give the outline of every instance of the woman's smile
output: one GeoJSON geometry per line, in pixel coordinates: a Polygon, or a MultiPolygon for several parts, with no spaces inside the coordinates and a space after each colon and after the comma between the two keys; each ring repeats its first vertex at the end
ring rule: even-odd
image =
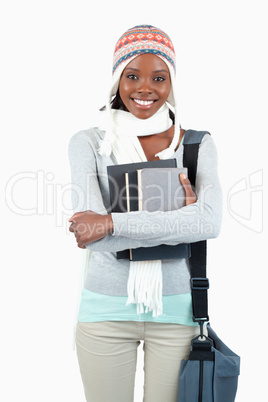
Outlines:
{"type": "Polygon", "coordinates": [[[149,108],[155,101],[153,100],[146,100],[136,99],[132,99],[137,105],[137,107],[149,108]]]}

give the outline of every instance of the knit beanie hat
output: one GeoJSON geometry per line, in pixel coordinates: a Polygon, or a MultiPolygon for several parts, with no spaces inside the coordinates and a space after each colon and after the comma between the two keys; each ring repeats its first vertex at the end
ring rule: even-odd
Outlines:
{"type": "MultiPolygon", "coordinates": [[[[106,103],[106,107],[108,114],[108,120],[112,117],[110,111],[111,107],[111,101],[117,92],[121,75],[126,66],[135,58],[141,55],[150,53],[159,57],[165,62],[169,69],[171,84],[171,89],[167,101],[174,113],[178,122],[178,116],[176,112],[176,104],[174,90],[174,84],[176,69],[175,51],[171,40],[167,34],[160,29],[150,25],[139,25],[126,31],[118,40],[115,47],[113,60],[112,81],[111,89],[108,95],[108,99],[106,103]]],[[[112,149],[113,135],[108,128],[104,139],[100,144],[99,154],[110,156],[112,149]]],[[[180,130],[179,124],[176,124],[175,133],[170,147],[160,153],[159,157],[163,160],[172,156],[179,140],[180,130]]],[[[107,124],[111,127],[111,124],[107,124]]]]}

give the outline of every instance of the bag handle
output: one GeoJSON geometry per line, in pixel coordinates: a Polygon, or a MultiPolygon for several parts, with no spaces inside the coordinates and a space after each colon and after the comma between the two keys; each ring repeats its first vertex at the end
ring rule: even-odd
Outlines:
{"type": "MultiPolygon", "coordinates": [[[[207,291],[209,288],[209,281],[206,275],[207,249],[207,242],[206,240],[193,243],[191,243],[191,256],[189,260],[191,280],[192,305],[193,313],[193,321],[199,323],[201,335],[203,338],[203,326],[205,322],[209,321],[208,310],[208,298],[207,291]]],[[[183,166],[188,168],[188,177],[194,190],[195,187],[198,159],[199,146],[205,134],[210,134],[209,132],[203,131],[187,130],[185,133],[183,143],[184,147],[183,162],[183,166]]]]}

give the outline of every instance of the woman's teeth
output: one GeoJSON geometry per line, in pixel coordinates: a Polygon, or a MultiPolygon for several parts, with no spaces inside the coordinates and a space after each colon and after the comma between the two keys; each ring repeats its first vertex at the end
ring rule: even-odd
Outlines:
{"type": "Polygon", "coordinates": [[[134,101],[140,105],[145,106],[151,105],[151,104],[155,102],[153,101],[145,101],[137,99],[134,99],[134,101]]]}

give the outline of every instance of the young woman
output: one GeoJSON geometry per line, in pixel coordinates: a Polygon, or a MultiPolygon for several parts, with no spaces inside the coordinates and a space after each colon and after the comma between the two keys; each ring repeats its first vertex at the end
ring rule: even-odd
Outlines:
{"type": "Polygon", "coordinates": [[[167,212],[150,213],[145,211],[118,213],[111,213],[106,166],[117,164],[176,158],[178,167],[182,167],[184,129],[180,128],[174,89],[175,71],[175,54],[173,45],[167,34],[154,26],[142,25],[130,29],[121,36],[115,47],[113,67],[113,77],[106,106],[102,112],[104,119],[103,125],[79,132],[70,140],[69,153],[73,186],[73,204],[75,213],[70,219],[70,231],[74,233],[78,247],[86,249],[86,253],[92,252],[88,264],[77,324],[76,341],[78,358],[87,401],[120,402],[133,402],[137,350],[140,340],[144,340],[144,402],[177,402],[178,380],[181,360],[188,357],[191,340],[200,330],[192,321],[192,312],[188,262],[186,258],[172,260],[137,262],[116,258],[116,252],[132,248],[157,246],[164,243],[171,245],[194,242],[215,237],[219,234],[221,219],[221,192],[217,174],[217,158],[215,146],[210,135],[205,135],[200,145],[195,194],[186,176],[180,176],[186,195],[186,206],[178,210],[167,212]],[[140,295],[138,280],[145,288],[140,295]],[[154,278],[148,281],[148,272],[154,278]]]}

